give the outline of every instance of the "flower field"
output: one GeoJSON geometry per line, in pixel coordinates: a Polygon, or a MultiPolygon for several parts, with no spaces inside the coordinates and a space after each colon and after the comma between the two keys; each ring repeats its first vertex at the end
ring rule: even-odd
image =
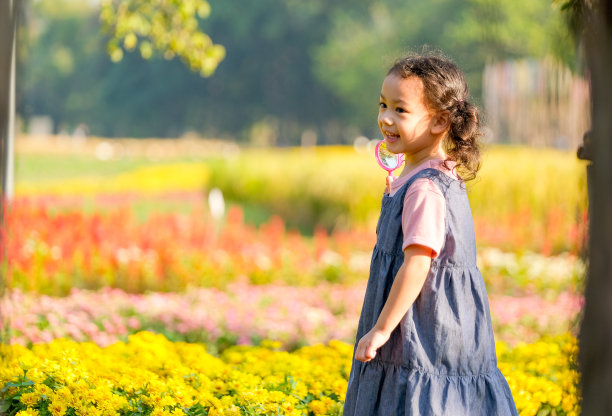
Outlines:
{"type": "MultiPolygon", "coordinates": [[[[146,221],[139,221],[131,213],[128,206],[104,212],[87,213],[73,210],[54,212],[59,204],[52,201],[34,203],[16,200],[5,219],[10,235],[6,248],[9,260],[8,287],[52,295],[66,295],[72,287],[91,289],[109,286],[136,293],[147,290],[166,291],[183,290],[190,286],[223,288],[227,283],[245,279],[254,284],[279,283],[301,286],[310,286],[325,282],[352,284],[367,278],[371,250],[376,239],[372,230],[356,229],[348,231],[338,230],[331,234],[319,227],[310,238],[288,229],[280,217],[274,216],[258,227],[245,222],[242,210],[237,207],[230,209],[224,225],[217,224],[200,203],[188,214],[165,213],[151,216],[146,221]]],[[[480,258],[483,274],[494,292],[533,291],[558,292],[579,285],[584,269],[576,255],[567,253],[551,256],[530,252],[507,253],[494,249],[482,249],[480,258]]]]}
{"type": "MultiPolygon", "coordinates": [[[[85,196],[90,205],[115,204],[135,193],[139,196],[130,202],[140,211],[156,211],[172,202],[155,199],[155,209],[142,203],[141,199],[150,195],[183,192],[204,193],[214,187],[220,188],[228,201],[241,204],[249,220],[266,218],[273,214],[280,215],[288,226],[311,232],[318,226],[331,230],[361,228],[372,229],[377,218],[385,174],[374,161],[372,147],[331,146],[310,148],[245,149],[226,143],[186,140],[90,140],[85,144],[73,144],[70,140],[40,141],[29,139],[16,142],[18,153],[16,190],[19,195],[36,199],[43,195],[63,204],[67,201],[75,202],[75,195],[85,196]],[[109,159],[99,154],[108,152],[109,159]]],[[[518,248],[545,253],[580,252],[585,242],[587,196],[585,166],[572,152],[504,146],[492,146],[485,150],[478,180],[468,183],[468,194],[475,219],[479,244],[513,251],[518,248]]]]}
{"type": "MultiPolygon", "coordinates": [[[[0,371],[0,381],[3,385],[4,410],[10,409],[19,416],[30,415],[221,415],[340,415],[351,364],[352,346],[338,341],[303,347],[291,353],[278,351],[278,343],[267,341],[256,347],[230,347],[218,357],[211,355],[199,344],[168,341],[164,336],[144,331],[130,336],[127,343],[119,342],[102,348],[92,343],[81,343],[64,339],[36,345],[29,350],[17,345],[10,347],[0,371]]],[[[499,367],[508,379],[520,414],[543,414],[578,415],[575,386],[578,373],[573,369],[576,352],[576,340],[568,335],[563,335],[552,339],[509,349],[503,344],[497,344],[499,367]]]]}
{"type": "MultiPolygon", "coordinates": [[[[187,151],[176,143],[116,141],[112,158],[93,157],[86,148],[48,154],[21,146],[15,199],[6,211],[5,288],[0,305],[9,345],[3,346],[0,370],[0,415],[340,415],[351,362],[352,348],[375,236],[372,224],[385,175],[363,154],[351,148],[254,150],[190,143],[187,151]],[[206,198],[212,186],[221,189],[228,205],[222,220],[212,214],[206,198]]],[[[478,261],[488,289],[500,368],[507,378],[521,415],[578,415],[575,332],[580,318],[585,267],[579,256],[583,249],[586,225],[582,166],[563,152],[493,147],[487,154],[481,180],[468,186],[479,242],[478,261]]]]}
{"type": "MultiPolygon", "coordinates": [[[[218,351],[234,344],[256,344],[263,339],[272,339],[281,343],[284,349],[293,349],[300,346],[328,342],[334,339],[353,342],[365,289],[363,284],[350,286],[326,283],[309,288],[280,285],[254,285],[243,283],[232,283],[223,291],[213,288],[195,288],[182,293],[167,293],[129,294],[119,289],[106,288],[98,291],[73,290],[70,295],[62,298],[30,295],[15,290],[5,303],[5,311],[12,313],[13,342],[30,347],[32,343],[47,342],[65,336],[78,341],[92,341],[103,347],[119,340],[125,341],[129,335],[142,330],[158,332],[172,340],[205,343],[210,351],[218,351]]],[[[582,297],[565,291],[550,301],[534,295],[518,297],[491,295],[490,300],[495,332],[498,338],[513,346],[521,341],[535,341],[544,335],[555,335],[573,328],[582,304],[582,297]]]]}

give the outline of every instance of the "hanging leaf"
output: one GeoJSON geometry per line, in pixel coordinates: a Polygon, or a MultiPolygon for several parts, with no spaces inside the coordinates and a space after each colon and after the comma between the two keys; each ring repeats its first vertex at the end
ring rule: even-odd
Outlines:
{"type": "Polygon", "coordinates": [[[206,77],[211,75],[225,56],[225,50],[223,46],[214,43],[200,28],[200,21],[210,15],[210,4],[205,0],[102,0],[100,18],[105,32],[110,38],[108,45],[108,52],[114,63],[122,59],[124,51],[132,51],[138,48],[142,57],[148,59],[157,53],[167,59],[173,59],[176,55],[192,70],[206,77]]]}

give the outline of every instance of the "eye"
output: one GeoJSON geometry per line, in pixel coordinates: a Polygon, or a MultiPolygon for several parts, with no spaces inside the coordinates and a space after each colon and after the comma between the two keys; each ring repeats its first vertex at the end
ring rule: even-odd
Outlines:
{"type": "Polygon", "coordinates": [[[380,102],[379,104],[379,108],[382,109],[387,108],[386,104],[384,102],[380,102]]]}
{"type": "Polygon", "coordinates": [[[394,110],[399,113],[404,113],[406,112],[403,108],[399,107],[398,107],[394,110]]]}

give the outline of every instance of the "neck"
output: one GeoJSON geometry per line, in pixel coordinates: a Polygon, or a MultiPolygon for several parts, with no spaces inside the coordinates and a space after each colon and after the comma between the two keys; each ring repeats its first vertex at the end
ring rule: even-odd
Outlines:
{"type": "Polygon", "coordinates": [[[446,153],[442,149],[438,149],[434,152],[423,154],[405,154],[405,164],[404,168],[399,176],[402,177],[406,175],[416,167],[427,161],[432,160],[446,160],[446,153]]]}

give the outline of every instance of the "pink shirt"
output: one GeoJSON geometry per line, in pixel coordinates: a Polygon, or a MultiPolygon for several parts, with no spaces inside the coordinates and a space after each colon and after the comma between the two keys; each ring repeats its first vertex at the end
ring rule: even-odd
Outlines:
{"type": "MultiPolygon", "coordinates": [[[[419,178],[410,186],[405,195],[402,215],[403,243],[402,247],[403,251],[408,245],[417,244],[431,249],[431,258],[437,257],[445,240],[445,216],[446,210],[445,199],[439,188],[430,178],[419,178]]],[[[394,195],[414,174],[424,169],[431,168],[438,169],[454,179],[458,179],[454,169],[455,162],[447,162],[450,170],[445,167],[442,160],[429,160],[416,167],[407,174],[394,180],[391,185],[390,196],[394,195]]]]}

